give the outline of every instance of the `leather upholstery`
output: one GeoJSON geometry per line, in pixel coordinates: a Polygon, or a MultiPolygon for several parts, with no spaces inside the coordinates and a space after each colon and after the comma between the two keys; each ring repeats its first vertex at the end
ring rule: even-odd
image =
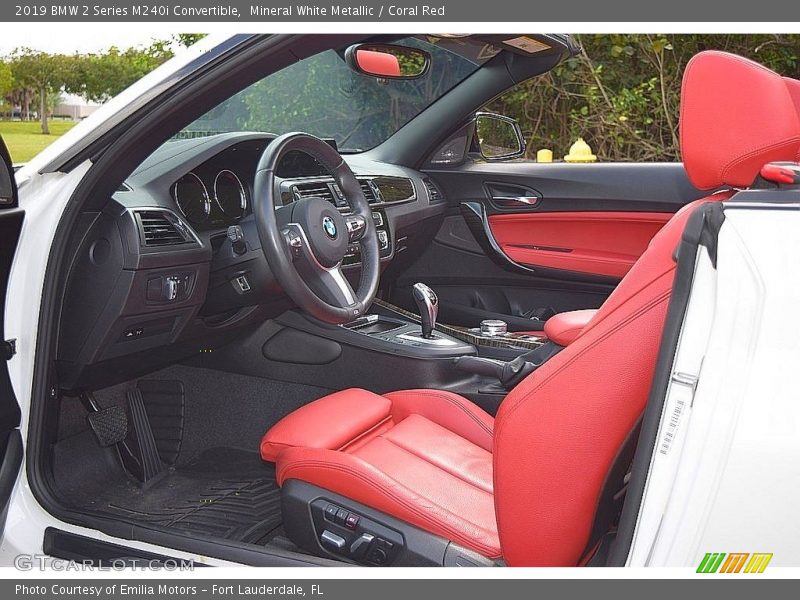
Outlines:
{"type": "Polygon", "coordinates": [[[797,99],[796,82],[785,79],[772,71],[748,59],[721,52],[711,51],[698,54],[688,62],[684,75],[681,100],[680,133],[681,152],[687,173],[693,184],[701,189],[714,189],[722,186],[747,187],[753,183],[761,168],[767,162],[800,160],[800,118],[795,103],[797,99]]]}
{"type": "Polygon", "coordinates": [[[358,501],[465,546],[489,557],[500,557],[500,549],[494,512],[492,467],[493,419],[471,402],[452,393],[434,390],[409,390],[380,396],[364,390],[350,389],[327,396],[291,413],[266,434],[261,445],[262,459],[276,463],[279,484],[290,478],[300,479],[358,501]]]}
{"type": "MultiPolygon", "coordinates": [[[[267,434],[261,452],[267,460],[276,459],[279,483],[295,477],[341,494],[492,557],[502,556],[510,566],[576,566],[586,551],[604,484],[623,444],[637,425],[649,394],[676,270],[673,255],[690,214],[703,203],[726,200],[733,194],[726,190],[684,206],[653,238],[645,252],[598,311],[566,347],[517,385],[503,401],[495,420],[461,397],[437,390],[414,390],[378,396],[362,390],[339,392],[294,413],[267,434]]],[[[713,51],[694,58],[685,76],[681,134],[687,166],[696,183],[711,187],[743,185],[753,180],[765,161],[794,160],[800,141],[795,134],[797,88],[752,62],[713,51]],[[763,120],[782,121],[777,126],[763,120]]]]}
{"type": "Polygon", "coordinates": [[[534,267],[544,267],[566,271],[622,278],[646,249],[650,240],[672,217],[672,213],[644,212],[565,211],[561,212],[527,212],[491,215],[489,221],[492,233],[505,254],[517,263],[534,267]]]}
{"type": "Polygon", "coordinates": [[[560,313],[547,320],[544,327],[545,336],[550,340],[559,345],[565,347],[572,343],[589,323],[598,311],[594,309],[585,309],[560,313]]]}

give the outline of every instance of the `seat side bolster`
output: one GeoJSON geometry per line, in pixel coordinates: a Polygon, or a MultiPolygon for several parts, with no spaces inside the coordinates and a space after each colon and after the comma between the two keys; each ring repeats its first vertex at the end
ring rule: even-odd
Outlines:
{"type": "Polygon", "coordinates": [[[497,533],[480,526],[422,497],[357,456],[332,450],[296,447],[287,449],[280,454],[277,463],[277,475],[279,486],[289,479],[298,479],[346,497],[471,549],[489,558],[499,558],[501,554],[497,533]]]}
{"type": "Polygon", "coordinates": [[[333,450],[339,450],[355,440],[390,417],[391,404],[388,399],[365,390],[353,388],[335,393],[301,407],[282,419],[265,434],[260,445],[261,458],[266,461],[275,462],[280,454],[288,448],[297,447],[304,447],[333,450]]]}
{"type": "Polygon", "coordinates": [[[398,423],[412,414],[419,415],[464,438],[487,451],[492,452],[493,442],[494,418],[474,403],[452,392],[430,389],[413,389],[388,393],[385,397],[391,401],[392,406],[391,411],[393,420],[398,423]]]}

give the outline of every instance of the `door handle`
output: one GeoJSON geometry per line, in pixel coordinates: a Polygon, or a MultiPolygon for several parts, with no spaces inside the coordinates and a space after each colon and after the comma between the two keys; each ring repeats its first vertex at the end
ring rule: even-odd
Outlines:
{"type": "Polygon", "coordinates": [[[499,207],[509,208],[528,207],[534,206],[539,202],[540,197],[533,195],[522,195],[516,196],[499,195],[495,196],[492,196],[492,201],[499,207]]]}

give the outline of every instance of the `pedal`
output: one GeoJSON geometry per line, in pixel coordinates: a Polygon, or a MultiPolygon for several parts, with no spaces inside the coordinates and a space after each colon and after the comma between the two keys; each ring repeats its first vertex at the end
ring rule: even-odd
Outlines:
{"type": "Polygon", "coordinates": [[[120,406],[111,406],[109,407],[88,413],[87,418],[88,425],[95,436],[100,446],[106,448],[123,442],[126,438],[128,431],[128,419],[124,408],[120,406]]]}
{"type": "Polygon", "coordinates": [[[138,388],[128,392],[127,397],[131,423],[138,451],[138,460],[141,471],[137,475],[142,482],[147,482],[161,472],[164,467],[160,457],[157,445],[146,410],[142,392],[138,388]]]}

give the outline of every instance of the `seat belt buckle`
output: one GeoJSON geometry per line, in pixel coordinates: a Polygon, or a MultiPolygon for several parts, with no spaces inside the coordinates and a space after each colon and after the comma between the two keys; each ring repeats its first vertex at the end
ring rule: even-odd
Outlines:
{"type": "Polygon", "coordinates": [[[551,317],[555,316],[556,312],[552,307],[542,307],[531,310],[525,315],[532,320],[540,322],[545,322],[551,317]]]}

